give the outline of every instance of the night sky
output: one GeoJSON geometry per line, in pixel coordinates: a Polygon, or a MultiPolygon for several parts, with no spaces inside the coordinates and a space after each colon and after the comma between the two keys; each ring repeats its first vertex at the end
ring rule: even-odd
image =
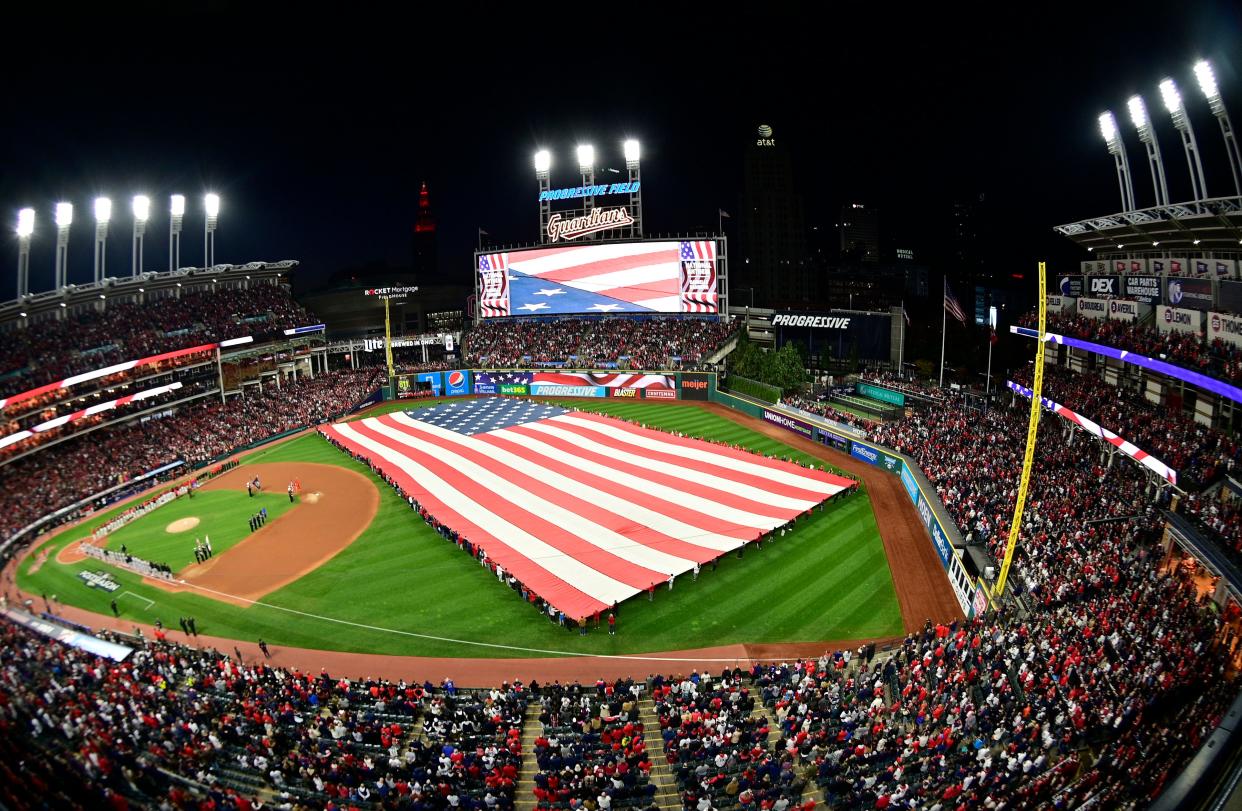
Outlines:
{"type": "MultiPolygon", "coordinates": [[[[628,135],[642,140],[647,233],[713,228],[718,208],[737,208],[743,152],[759,123],[768,123],[795,151],[809,221],[832,224],[840,202],[856,199],[881,208],[884,230],[896,229],[925,252],[935,253],[943,213],[955,198],[984,194],[997,219],[998,252],[1021,267],[1044,255],[1066,265],[1080,257],[1050,226],[1118,209],[1116,182],[1095,118],[1107,106],[1123,121],[1140,206],[1155,202],[1124,103],[1132,92],[1143,92],[1158,124],[1173,199],[1190,196],[1184,161],[1155,86],[1167,74],[1179,80],[1196,126],[1211,194],[1226,194],[1231,186],[1222,142],[1189,68],[1199,56],[1212,59],[1226,102],[1242,117],[1242,5],[1225,3],[1083,11],[1082,5],[1033,4],[975,13],[946,5],[915,19],[890,10],[872,17],[758,3],[765,11],[723,19],[669,15],[660,7],[551,4],[499,16],[481,6],[447,17],[423,4],[396,7],[364,17],[258,17],[243,4],[207,3],[170,15],[154,3],[83,21],[71,13],[11,26],[1,56],[9,116],[0,134],[0,191],[12,269],[16,264],[15,211],[30,204],[39,212],[31,268],[34,291],[52,285],[55,200],[76,203],[69,281],[90,281],[93,197],[106,192],[115,202],[108,263],[111,276],[129,273],[129,197],[143,191],[154,198],[146,248],[148,270],[166,268],[168,194],[181,191],[189,197],[181,264],[202,264],[201,193],[214,189],[222,198],[216,261],[300,259],[303,290],[343,268],[375,261],[408,265],[418,183],[427,180],[440,226],[440,264],[466,284],[478,226],[499,242],[533,242],[537,219],[531,154],[540,146],[554,151],[553,186],[578,184],[572,149],[579,140],[595,143],[600,166],[623,169],[619,142],[628,135]]],[[[3,272],[0,299],[14,295],[14,273],[3,272]]]]}

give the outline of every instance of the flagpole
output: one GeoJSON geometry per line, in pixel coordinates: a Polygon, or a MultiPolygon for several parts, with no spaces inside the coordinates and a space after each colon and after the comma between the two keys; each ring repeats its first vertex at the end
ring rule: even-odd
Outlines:
{"type": "Polygon", "coordinates": [[[906,329],[906,312],[904,308],[904,298],[901,302],[902,320],[900,327],[899,342],[899,362],[898,375],[899,379],[904,379],[904,336],[906,329]]]}
{"type": "Polygon", "coordinates": [[[942,349],[939,384],[940,388],[943,388],[944,367],[945,359],[945,338],[947,311],[947,276],[943,279],[942,300],[942,349]]]}
{"type": "Polygon", "coordinates": [[[990,394],[990,383],[992,359],[992,349],[993,345],[992,336],[990,333],[989,338],[989,346],[988,359],[987,374],[985,388],[985,394],[990,394]]]}

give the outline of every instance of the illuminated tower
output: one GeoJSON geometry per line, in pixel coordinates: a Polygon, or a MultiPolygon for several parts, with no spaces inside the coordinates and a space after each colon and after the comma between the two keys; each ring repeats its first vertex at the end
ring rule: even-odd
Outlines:
{"type": "Polygon", "coordinates": [[[421,185],[418,201],[418,209],[414,226],[413,243],[413,274],[419,284],[426,284],[438,279],[437,245],[436,240],[436,222],[430,206],[429,192],[425,180],[421,185]]]}

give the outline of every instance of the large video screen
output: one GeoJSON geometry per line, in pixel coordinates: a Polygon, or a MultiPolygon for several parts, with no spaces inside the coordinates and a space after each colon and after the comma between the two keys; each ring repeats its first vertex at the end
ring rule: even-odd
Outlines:
{"type": "Polygon", "coordinates": [[[683,313],[714,314],[718,312],[716,242],[709,240],[649,241],[541,248],[503,253],[478,254],[479,311],[482,318],[533,315],[616,313],[683,313]]]}

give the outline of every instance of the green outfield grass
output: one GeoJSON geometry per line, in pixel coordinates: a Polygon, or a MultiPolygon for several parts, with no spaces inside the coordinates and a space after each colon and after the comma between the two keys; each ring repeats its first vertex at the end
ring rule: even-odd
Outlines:
{"type": "MultiPolygon", "coordinates": [[[[242,609],[190,593],[172,594],[142,585],[140,579],[121,570],[112,570],[122,587],[115,595],[86,588],[76,577],[77,570],[105,568],[92,560],[65,567],[50,561],[30,576],[28,560],[19,571],[19,584],[30,592],[57,594],[62,601],[104,613],[114,595],[128,617],[148,623],[160,617],[168,627],[179,615],[195,615],[201,633],[244,639],[262,636],[271,644],[383,653],[440,656],[531,656],[530,650],[613,654],[662,651],[733,643],[832,640],[901,634],[903,630],[894,588],[869,501],[863,493],[817,511],[791,535],[738,558],[726,555],[715,572],[706,567],[697,582],[679,575],[674,591],[659,588],[652,603],[642,596],[622,604],[615,638],[600,628],[584,637],[550,623],[470,558],[425,525],[394,492],[367,470],[316,436],[306,436],[247,457],[246,463],[301,461],[336,464],[364,473],[381,491],[376,519],[350,547],[310,574],[267,596],[261,604],[242,609]],[[508,648],[478,647],[449,639],[513,646],[508,648]]],[[[754,450],[812,462],[811,458],[763,435],[694,406],[602,401],[572,405],[645,422],[651,426],[737,443],[754,450]]],[[[67,533],[52,542],[54,551],[82,533],[67,533]]],[[[395,403],[388,410],[435,405],[425,400],[416,404],[395,403]]],[[[153,514],[161,529],[168,522],[153,514]]]]}
{"type": "Polygon", "coordinates": [[[250,535],[249,517],[266,507],[269,524],[292,506],[284,493],[256,493],[252,498],[243,491],[214,490],[209,492],[198,491],[193,498],[181,497],[109,535],[106,548],[118,549],[124,544],[130,553],[147,560],[167,564],[175,572],[194,562],[194,541],[209,535],[214,554],[219,555],[250,535]],[[165,530],[169,524],[180,519],[196,517],[201,521],[192,530],[174,533],[165,530]]]}

